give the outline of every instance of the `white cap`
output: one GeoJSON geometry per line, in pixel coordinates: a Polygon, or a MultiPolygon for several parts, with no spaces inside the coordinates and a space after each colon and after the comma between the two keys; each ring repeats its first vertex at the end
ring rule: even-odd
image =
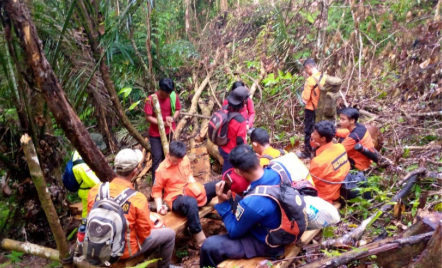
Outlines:
{"type": "Polygon", "coordinates": [[[131,171],[136,168],[136,166],[140,163],[143,158],[143,155],[141,151],[137,149],[136,150],[130,149],[123,149],[117,154],[115,158],[114,165],[117,171],[124,172],[131,171]]]}

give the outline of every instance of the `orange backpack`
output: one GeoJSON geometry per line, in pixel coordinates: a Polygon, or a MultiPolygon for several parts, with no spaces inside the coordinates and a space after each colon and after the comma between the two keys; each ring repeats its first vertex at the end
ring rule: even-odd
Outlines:
{"type": "Polygon", "coordinates": [[[271,163],[270,168],[276,171],[281,176],[281,181],[279,185],[261,185],[249,190],[246,194],[246,198],[250,196],[262,196],[269,197],[277,203],[281,211],[281,224],[277,229],[270,230],[266,238],[266,243],[271,247],[276,247],[297,242],[300,238],[306,229],[307,223],[307,217],[305,203],[303,196],[293,187],[291,182],[284,167],[278,163],[271,163]]]}

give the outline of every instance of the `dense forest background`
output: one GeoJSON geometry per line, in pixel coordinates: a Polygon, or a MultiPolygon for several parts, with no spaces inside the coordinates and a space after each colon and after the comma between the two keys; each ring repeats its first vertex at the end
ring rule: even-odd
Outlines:
{"type": "MultiPolygon", "coordinates": [[[[400,188],[397,182],[407,173],[418,170],[424,174],[403,202],[404,208],[399,214],[379,221],[369,229],[369,236],[391,236],[412,224],[420,210],[441,211],[441,179],[432,179],[425,176],[429,171],[440,175],[442,168],[442,60],[441,55],[442,5],[440,0],[317,0],[252,0],[128,0],[21,0],[29,11],[48,65],[38,74],[32,64],[38,61],[26,47],[28,34],[16,24],[25,17],[7,10],[8,1],[0,1],[1,28],[0,33],[0,174],[1,181],[0,214],[0,238],[8,237],[54,247],[55,243],[37,195],[20,141],[21,134],[28,133],[34,143],[47,186],[63,226],[75,225],[69,215],[68,202],[78,202],[75,194],[67,193],[61,182],[62,171],[72,152],[80,146],[85,133],[65,115],[75,113],[88,132],[102,133],[108,149],[105,153],[109,160],[118,149],[139,143],[146,148],[147,124],[143,110],[145,98],[156,90],[159,78],[168,77],[173,79],[185,112],[202,113],[206,105],[217,109],[234,81],[243,80],[251,90],[257,112],[255,126],[265,128],[271,133],[272,143],[279,148],[297,149],[303,138],[303,106],[300,97],[305,79],[301,62],[312,57],[319,63],[320,69],[343,79],[339,106],[357,107],[363,116],[362,121],[378,126],[381,152],[386,158],[385,163],[370,169],[370,187],[378,193],[373,201],[360,200],[347,208],[342,216],[345,226],[357,223],[371,215],[380,205],[386,203],[400,188]],[[58,85],[72,110],[62,108],[59,94],[41,81],[50,76],[49,67],[58,81],[58,85]]],[[[179,124],[178,138],[193,143],[204,119],[184,117],[179,124]]],[[[97,162],[89,165],[106,179],[112,174],[102,164],[105,158],[94,158],[94,152],[89,152],[87,157],[97,162]]],[[[346,231],[342,226],[327,231],[323,236],[332,237],[346,231]]],[[[217,162],[215,156],[211,161],[214,166],[217,162]]],[[[10,259],[21,257],[9,254],[10,259]]]]}

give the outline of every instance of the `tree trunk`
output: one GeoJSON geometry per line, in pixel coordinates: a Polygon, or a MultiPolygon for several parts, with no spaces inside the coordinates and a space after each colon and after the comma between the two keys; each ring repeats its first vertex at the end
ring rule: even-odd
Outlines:
{"type": "Polygon", "coordinates": [[[222,166],[224,162],[224,161],[223,157],[220,154],[218,148],[218,146],[210,141],[210,139],[207,139],[207,142],[206,147],[209,154],[211,156],[217,160],[222,166]]]}
{"type": "Polygon", "coordinates": [[[97,63],[100,62],[99,70],[100,70],[104,84],[106,88],[115,107],[116,112],[118,116],[122,123],[128,131],[137,141],[140,144],[147,150],[150,151],[150,146],[144,139],[141,134],[137,131],[126,116],[117,94],[113,83],[111,79],[108,67],[106,64],[106,59],[105,52],[102,46],[100,46],[98,39],[98,33],[96,29],[93,25],[93,18],[89,14],[86,8],[83,0],[78,0],[77,5],[80,17],[90,42],[94,58],[97,63]]]}
{"type": "MultiPolygon", "coordinates": [[[[22,242],[10,239],[4,238],[1,243],[1,248],[5,250],[12,251],[16,251],[37,256],[43,258],[58,262],[60,262],[59,253],[57,250],[51,248],[45,247],[27,242],[22,242]]],[[[90,264],[85,260],[78,258],[74,258],[74,266],[82,268],[99,268],[90,264]]]]}
{"type": "Polygon", "coordinates": [[[209,122],[211,113],[214,106],[214,102],[211,100],[209,100],[207,105],[201,100],[199,100],[198,103],[203,115],[209,117],[209,118],[204,118],[201,123],[201,130],[199,134],[195,139],[200,142],[203,141],[206,136],[208,129],[208,124],[209,122]]]}
{"type": "MultiPolygon", "coordinates": [[[[41,205],[45,213],[58,248],[60,253],[60,259],[66,260],[70,258],[69,247],[67,241],[60,223],[58,217],[57,213],[54,206],[52,202],[51,196],[46,186],[46,182],[37,157],[35,150],[34,145],[30,137],[25,133],[20,140],[24,151],[31,175],[31,177],[37,191],[41,205]]],[[[64,268],[73,267],[73,265],[71,264],[63,264],[64,268]]]]}
{"type": "Polygon", "coordinates": [[[155,77],[153,70],[153,63],[151,51],[152,51],[151,44],[151,12],[152,8],[149,0],[147,2],[147,16],[146,21],[147,27],[146,46],[148,61],[149,66],[150,82],[151,88],[148,93],[154,92],[156,80],[155,77]]]}
{"type": "Polygon", "coordinates": [[[220,0],[220,12],[224,12],[227,11],[228,7],[228,1],[226,0],[220,0]]]}
{"type": "Polygon", "coordinates": [[[422,252],[419,259],[413,264],[408,267],[412,268],[417,268],[436,267],[440,266],[441,262],[442,250],[442,225],[439,224],[434,233],[428,244],[426,249],[422,252]]]}
{"type": "MultiPolygon", "coordinates": [[[[153,104],[153,108],[157,118],[157,124],[159,129],[164,155],[167,155],[169,152],[169,146],[166,134],[164,122],[162,117],[161,110],[159,103],[158,98],[156,94],[153,94],[152,97],[153,104]]],[[[173,132],[173,130],[171,126],[169,131],[173,132]]]]}
{"type": "Polygon", "coordinates": [[[140,62],[144,73],[143,81],[147,90],[149,90],[149,85],[151,84],[151,80],[149,78],[150,74],[150,70],[149,68],[144,61],[141,54],[136,45],[134,38],[133,29],[133,25],[129,30],[129,34],[130,40],[136,56],[140,62]]]}
{"type": "MultiPolygon", "coordinates": [[[[190,0],[185,0],[185,31],[187,36],[189,36],[190,28],[190,0]]],[[[189,39],[190,41],[190,38],[189,39]]]]}
{"type": "Polygon", "coordinates": [[[42,43],[38,37],[36,29],[30,18],[27,8],[19,1],[3,0],[3,9],[8,13],[13,23],[26,57],[33,76],[39,88],[40,88],[55,119],[65,133],[67,137],[79,152],[86,163],[96,172],[101,181],[110,181],[116,176],[115,174],[94,142],[90,139],[89,134],[75,112],[69,104],[65,95],[52,69],[43,52],[43,48],[42,43]]]}

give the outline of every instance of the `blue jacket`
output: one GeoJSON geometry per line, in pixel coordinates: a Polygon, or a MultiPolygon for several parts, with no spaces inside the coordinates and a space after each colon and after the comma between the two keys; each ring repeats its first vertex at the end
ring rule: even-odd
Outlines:
{"type": "MultiPolygon", "coordinates": [[[[273,200],[267,197],[257,196],[250,196],[241,200],[238,205],[235,213],[233,213],[229,202],[225,202],[215,205],[215,208],[223,220],[229,235],[232,239],[236,239],[251,233],[260,241],[264,243],[269,230],[279,227],[281,222],[281,212],[277,203],[273,200]]],[[[250,184],[250,189],[260,185],[278,185],[280,182],[280,177],[278,173],[266,167],[263,175],[259,180],[255,181],[250,184]]]]}

